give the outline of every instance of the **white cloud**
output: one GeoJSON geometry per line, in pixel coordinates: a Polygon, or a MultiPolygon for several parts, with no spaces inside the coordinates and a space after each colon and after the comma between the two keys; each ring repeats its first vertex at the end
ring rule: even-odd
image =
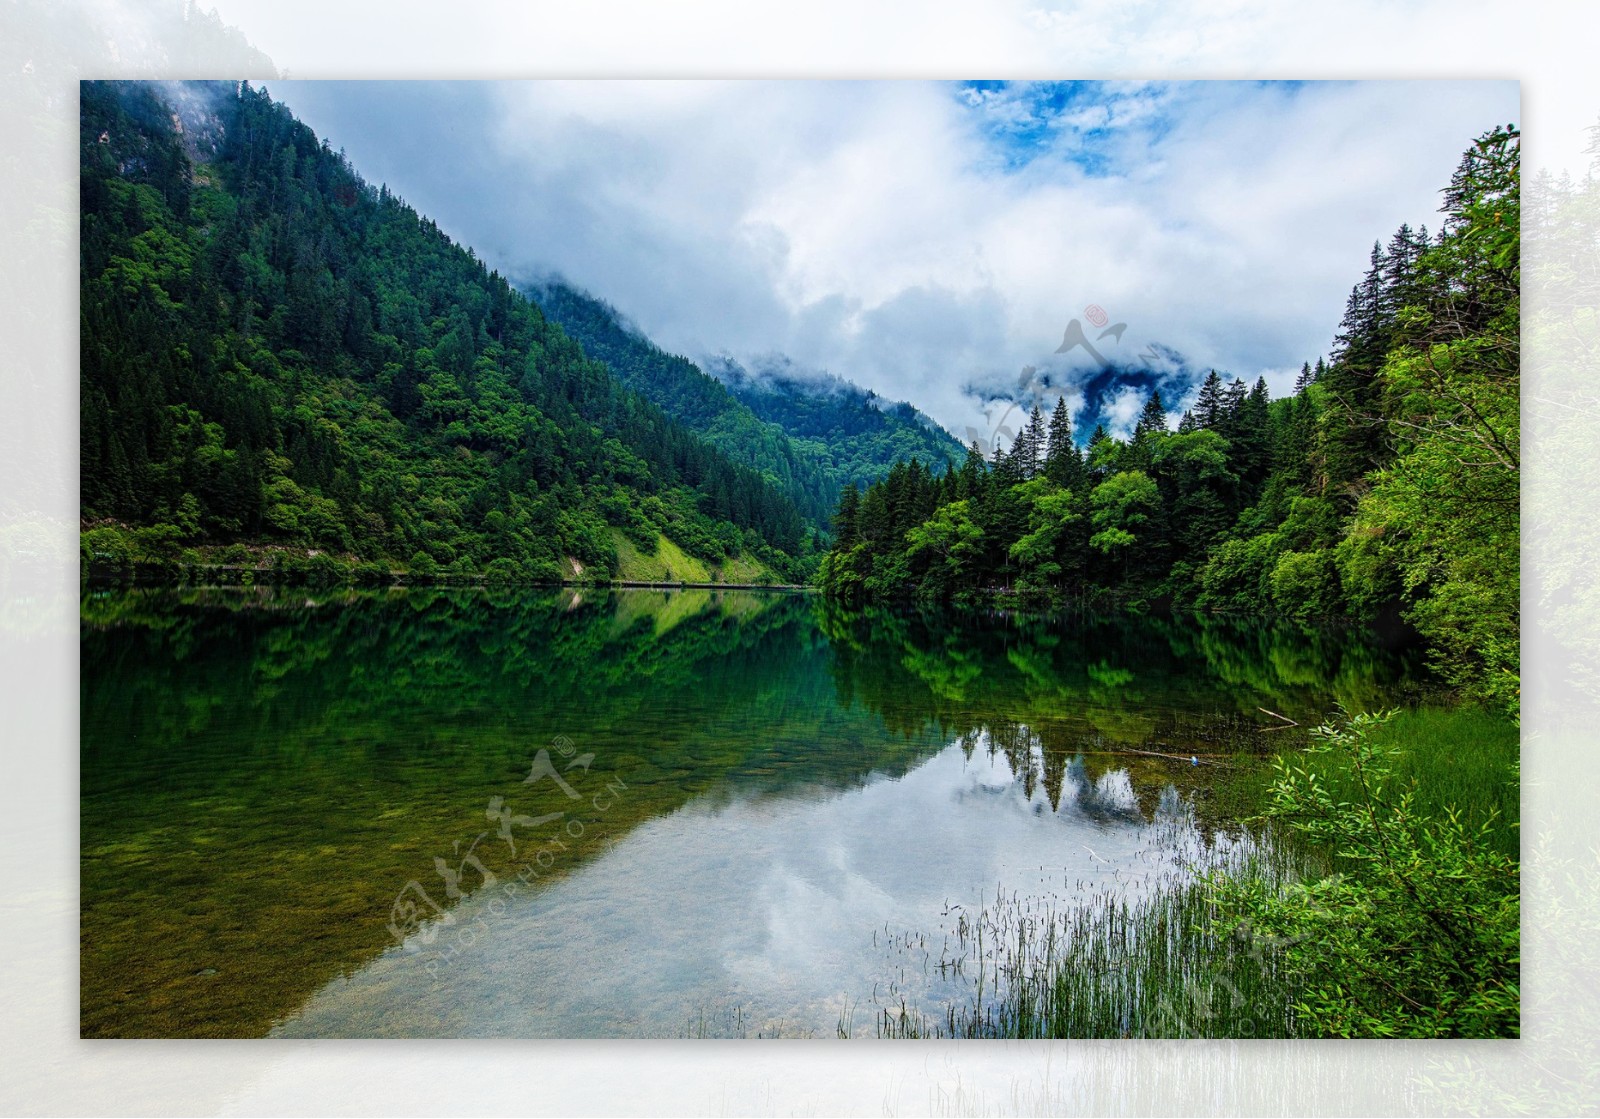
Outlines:
{"type": "Polygon", "coordinates": [[[1067,321],[1097,302],[1127,331],[1103,343],[1107,359],[1129,361],[1152,343],[1168,344],[1196,362],[1283,389],[1301,362],[1327,350],[1349,289],[1361,276],[1371,244],[1405,221],[1437,225],[1438,194],[1471,137],[1518,115],[1515,83],[1133,83],[1078,91],[1062,100],[1025,86],[965,94],[952,85],[917,82],[549,82],[484,86],[276,83],[271,87],[371,179],[384,181],[511,276],[556,270],[617,305],[667,348],[694,355],[725,351],[741,357],[778,351],[922,407],[958,434],[988,421],[964,385],[1011,385],[1022,365],[1048,363],[1067,321]]]}

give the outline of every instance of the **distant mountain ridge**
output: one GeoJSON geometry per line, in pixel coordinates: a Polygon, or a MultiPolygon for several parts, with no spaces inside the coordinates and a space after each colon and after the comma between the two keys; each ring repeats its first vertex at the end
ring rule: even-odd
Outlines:
{"type": "Polygon", "coordinates": [[[875,394],[834,375],[803,372],[785,357],[774,357],[753,370],[724,355],[700,363],[666,352],[608,302],[556,278],[522,284],[522,290],[593,358],[605,363],[615,377],[736,461],[760,471],[815,524],[824,528],[840,492],[851,482],[864,486],[885,477],[895,461],[916,457],[931,466],[963,457],[962,444],[909,404],[884,402],[875,394]]]}
{"type": "Polygon", "coordinates": [[[706,362],[706,369],[763,420],[780,425],[794,440],[823,444],[817,451],[828,455],[849,481],[863,486],[884,477],[895,461],[915,458],[934,468],[946,460],[958,466],[966,453],[962,442],[908,402],[889,401],[832,373],[804,371],[783,355],[767,358],[754,370],[724,354],[706,362]]]}

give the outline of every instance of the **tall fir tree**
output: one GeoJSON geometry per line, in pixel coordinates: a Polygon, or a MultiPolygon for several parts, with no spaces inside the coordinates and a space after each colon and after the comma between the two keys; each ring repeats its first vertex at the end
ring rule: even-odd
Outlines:
{"type": "Polygon", "coordinates": [[[1222,423],[1225,415],[1223,384],[1217,373],[1213,368],[1204,380],[1190,412],[1197,427],[1203,429],[1215,429],[1222,423]]]}

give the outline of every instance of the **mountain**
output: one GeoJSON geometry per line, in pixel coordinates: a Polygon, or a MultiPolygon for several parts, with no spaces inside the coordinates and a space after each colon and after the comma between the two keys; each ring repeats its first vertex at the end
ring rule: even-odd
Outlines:
{"type": "Polygon", "coordinates": [[[824,527],[843,487],[851,483],[864,486],[885,477],[896,461],[917,456],[927,465],[961,461],[962,444],[908,404],[890,404],[839,377],[803,374],[784,359],[773,359],[754,372],[724,356],[701,365],[661,349],[606,302],[557,279],[524,286],[525,292],[592,356],[604,362],[615,376],[734,459],[761,472],[818,525],[824,527]]]}
{"type": "Polygon", "coordinates": [[[244,83],[88,83],[81,87],[81,494],[85,559],[103,565],[210,563],[295,568],[315,559],[344,568],[547,579],[670,551],[680,570],[803,577],[806,518],[780,483],[732,456],[620,380],[496,273],[384,187],[374,187],[267,94],[244,83]]]}
{"type": "Polygon", "coordinates": [[[708,363],[708,369],[760,418],[782,427],[797,444],[830,464],[842,484],[854,483],[863,487],[884,478],[896,462],[915,459],[932,468],[946,461],[958,466],[966,454],[962,443],[909,403],[888,401],[837,376],[803,371],[784,357],[769,358],[753,370],[724,355],[708,363]]]}
{"type": "Polygon", "coordinates": [[[1060,398],[1074,403],[1072,439],[1081,448],[1086,447],[1097,427],[1104,426],[1108,433],[1123,439],[1131,432],[1138,407],[1157,391],[1168,413],[1178,413],[1191,401],[1211,370],[1193,364],[1178,350],[1160,343],[1148,343],[1134,360],[1094,351],[1095,365],[1026,367],[1015,381],[968,382],[963,391],[989,406],[1000,405],[1001,427],[990,436],[1000,444],[1014,437],[1034,404],[1048,414],[1060,398]]]}
{"type": "Polygon", "coordinates": [[[667,353],[642,334],[612,306],[563,282],[553,280],[523,286],[524,293],[570,336],[579,341],[587,354],[602,362],[621,383],[646,398],[735,461],[760,472],[769,483],[782,491],[813,524],[824,528],[841,486],[822,459],[791,444],[782,428],[763,421],[722,384],[686,358],[667,353]]]}

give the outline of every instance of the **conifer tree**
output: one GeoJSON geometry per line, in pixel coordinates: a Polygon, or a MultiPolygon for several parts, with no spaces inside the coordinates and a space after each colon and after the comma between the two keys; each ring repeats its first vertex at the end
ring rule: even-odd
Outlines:
{"type": "Polygon", "coordinates": [[[1025,479],[1030,480],[1037,476],[1047,450],[1047,437],[1045,425],[1039,405],[1035,403],[1032,408],[1024,432],[1026,439],[1026,453],[1021,463],[1025,479]]]}
{"type": "Polygon", "coordinates": [[[842,548],[849,548],[860,540],[859,521],[861,502],[861,493],[856,483],[851,482],[842,491],[833,524],[837,545],[842,548]]]}
{"type": "Polygon", "coordinates": [[[1223,385],[1217,373],[1214,369],[1209,372],[1202,385],[1194,405],[1190,410],[1195,424],[1198,428],[1205,429],[1217,428],[1222,422],[1225,414],[1224,405],[1223,385]]]}
{"type": "Polygon", "coordinates": [[[1166,415],[1159,390],[1155,389],[1146,401],[1133,433],[1135,440],[1147,434],[1160,433],[1167,431],[1166,415]]]}

